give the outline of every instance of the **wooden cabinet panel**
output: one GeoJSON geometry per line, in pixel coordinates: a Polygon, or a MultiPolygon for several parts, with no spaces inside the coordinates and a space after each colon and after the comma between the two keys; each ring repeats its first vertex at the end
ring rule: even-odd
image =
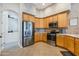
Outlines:
{"type": "Polygon", "coordinates": [[[37,32],[35,32],[35,36],[34,40],[35,42],[39,42],[40,40],[40,34],[37,32]]]}
{"type": "Polygon", "coordinates": [[[39,18],[35,18],[35,28],[40,28],[40,22],[39,18]]]}
{"type": "Polygon", "coordinates": [[[30,15],[29,16],[29,21],[30,21],[34,22],[35,20],[34,21],[34,16],[30,15]]]}
{"type": "Polygon", "coordinates": [[[74,52],[75,50],[75,55],[79,56],[79,38],[75,38],[75,47],[74,52]]]}
{"type": "Polygon", "coordinates": [[[74,53],[74,37],[69,36],[65,36],[65,44],[64,42],[65,46],[64,47],[73,53],[74,53]]]}
{"type": "Polygon", "coordinates": [[[45,17],[43,20],[43,28],[48,28],[47,23],[47,21],[45,17]]]}
{"type": "Polygon", "coordinates": [[[50,24],[49,17],[47,17],[46,19],[45,17],[46,23],[46,27],[49,28],[49,22],[50,24]]]}
{"type": "Polygon", "coordinates": [[[47,18],[44,18],[44,23],[43,21],[44,25],[44,28],[48,28],[49,27],[48,20],[47,18]]]}
{"type": "Polygon", "coordinates": [[[64,47],[64,36],[60,35],[57,35],[56,44],[59,46],[64,47]]]}
{"type": "Polygon", "coordinates": [[[63,47],[67,49],[73,53],[74,53],[74,37],[61,35],[58,35],[57,37],[56,44],[59,46],[63,47]]]}
{"type": "Polygon", "coordinates": [[[53,22],[53,17],[51,15],[49,18],[48,16],[49,22],[49,23],[53,22]]]}
{"type": "Polygon", "coordinates": [[[47,33],[41,33],[42,37],[42,41],[47,42],[47,33]]]}
{"type": "Polygon", "coordinates": [[[64,48],[68,49],[68,39],[69,37],[65,35],[64,44],[64,48]]]}
{"type": "Polygon", "coordinates": [[[25,14],[23,14],[23,20],[25,21],[29,21],[29,15],[25,14]]]}
{"type": "Polygon", "coordinates": [[[74,52],[74,38],[70,36],[68,39],[68,50],[72,52],[73,54],[74,52]]]}
{"type": "Polygon", "coordinates": [[[47,40],[47,33],[43,33],[35,32],[35,36],[34,41],[36,42],[40,42],[41,41],[42,42],[46,42],[47,40]]]}
{"type": "Polygon", "coordinates": [[[58,17],[59,16],[55,15],[51,17],[53,17],[53,22],[57,22],[58,21],[58,17]]]}
{"type": "Polygon", "coordinates": [[[58,27],[68,27],[68,18],[67,13],[61,13],[63,14],[58,14],[58,27]]]}
{"type": "Polygon", "coordinates": [[[40,25],[39,29],[40,28],[44,28],[44,19],[39,19],[40,25]]]}

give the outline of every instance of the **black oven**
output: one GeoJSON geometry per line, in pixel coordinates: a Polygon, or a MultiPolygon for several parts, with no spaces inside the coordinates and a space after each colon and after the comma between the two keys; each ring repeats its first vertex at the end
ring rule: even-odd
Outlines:
{"type": "Polygon", "coordinates": [[[58,28],[58,22],[53,22],[49,24],[49,28],[58,28]]]}

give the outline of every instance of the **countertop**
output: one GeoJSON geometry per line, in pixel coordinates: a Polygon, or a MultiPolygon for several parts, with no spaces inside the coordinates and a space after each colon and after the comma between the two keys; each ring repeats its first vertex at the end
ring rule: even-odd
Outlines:
{"type": "Polygon", "coordinates": [[[60,35],[65,35],[74,37],[79,38],[79,34],[57,34],[60,35]]]}

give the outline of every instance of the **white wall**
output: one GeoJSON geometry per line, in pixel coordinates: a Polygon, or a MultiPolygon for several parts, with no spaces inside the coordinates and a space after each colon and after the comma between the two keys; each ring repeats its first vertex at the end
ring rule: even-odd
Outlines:
{"type": "Polygon", "coordinates": [[[23,4],[22,2],[21,7],[22,11],[28,13],[35,15],[36,15],[37,11],[36,10],[36,6],[35,8],[34,4],[30,3],[27,3],[23,4]]]}
{"type": "MultiPolygon", "coordinates": [[[[2,23],[1,25],[2,19],[2,14],[1,10],[2,8],[2,4],[0,4],[0,35],[1,37],[2,27],[2,23]]],[[[1,54],[1,45],[2,39],[0,37],[0,56],[1,54]]]]}
{"type": "Polygon", "coordinates": [[[79,3],[72,3],[71,6],[71,11],[70,9],[71,13],[70,11],[69,22],[70,22],[70,20],[71,20],[75,17],[77,17],[78,21],[77,19],[77,25],[75,26],[70,26],[70,23],[69,26],[67,30],[67,33],[72,34],[79,34],[79,3]]]}

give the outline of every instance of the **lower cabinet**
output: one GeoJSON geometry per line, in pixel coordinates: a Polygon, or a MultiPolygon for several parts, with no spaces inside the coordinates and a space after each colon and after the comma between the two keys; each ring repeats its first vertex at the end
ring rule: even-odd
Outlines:
{"type": "Polygon", "coordinates": [[[57,35],[56,44],[58,46],[64,47],[64,35],[57,35]]]}
{"type": "Polygon", "coordinates": [[[39,42],[40,38],[40,34],[37,32],[35,32],[34,39],[35,43],[38,42],[39,42]]]}
{"type": "Polygon", "coordinates": [[[43,33],[41,34],[42,40],[42,41],[47,42],[47,33],[43,33]]]}
{"type": "Polygon", "coordinates": [[[39,41],[43,42],[47,42],[47,33],[42,33],[36,32],[35,35],[34,41],[37,42],[41,42],[39,41]]]}
{"type": "Polygon", "coordinates": [[[57,35],[56,43],[57,45],[58,46],[66,48],[67,50],[73,53],[74,53],[74,37],[69,36],[65,35],[57,35]]]}
{"type": "Polygon", "coordinates": [[[75,47],[74,52],[75,50],[75,55],[79,56],[79,38],[76,38],[75,41],[75,47]]]}
{"type": "Polygon", "coordinates": [[[70,37],[66,36],[65,35],[64,44],[64,48],[68,49],[68,38],[70,37]]]}
{"type": "Polygon", "coordinates": [[[70,52],[74,53],[74,37],[68,36],[67,41],[68,42],[67,45],[68,45],[67,48],[70,52]]]}

